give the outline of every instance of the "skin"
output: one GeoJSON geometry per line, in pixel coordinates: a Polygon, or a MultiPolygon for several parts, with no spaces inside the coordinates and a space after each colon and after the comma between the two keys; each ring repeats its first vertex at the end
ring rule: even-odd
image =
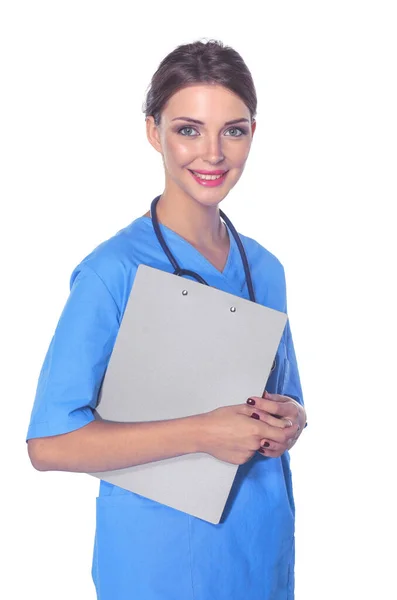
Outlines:
{"type": "MultiPolygon", "coordinates": [[[[202,84],[185,87],[174,94],[163,109],[160,124],[155,126],[153,117],[146,118],[147,139],[161,155],[165,174],[165,187],[157,207],[159,221],[186,239],[220,270],[224,268],[230,245],[227,230],[221,221],[218,206],[241,177],[248,157],[256,125],[243,101],[232,92],[219,85],[202,84]],[[207,170],[225,169],[229,171],[221,187],[206,188],[195,181],[188,169],[207,170]],[[173,119],[181,116],[202,121],[201,125],[173,119]],[[230,126],[224,123],[236,119],[245,120],[230,126]],[[245,128],[245,133],[241,136],[240,129],[245,128]]],[[[245,464],[266,442],[269,446],[262,452],[269,457],[277,457],[296,443],[306,420],[305,410],[290,397],[274,394],[267,397],[251,397],[255,403],[221,407],[213,411],[181,419],[142,423],[120,423],[104,421],[94,421],[74,431],[54,436],[30,439],[28,443],[29,458],[37,470],[60,470],[76,472],[98,472],[128,467],[191,453],[203,452],[233,464],[245,464]]]]}
{"type": "Polygon", "coordinates": [[[256,125],[251,119],[249,110],[239,97],[230,91],[218,85],[206,84],[185,87],[174,94],[162,110],[160,126],[156,126],[153,117],[149,116],[146,121],[147,137],[152,146],[161,154],[165,172],[165,188],[157,206],[158,220],[175,231],[193,245],[221,270],[226,260],[230,244],[226,228],[220,219],[218,206],[241,177],[250,149],[256,125]],[[229,170],[226,178],[220,186],[213,188],[207,188],[196,183],[189,170],[229,170]],[[195,124],[185,120],[173,120],[183,116],[202,121],[203,125],[195,124]],[[242,118],[245,120],[234,125],[225,126],[225,122],[242,118]]]}

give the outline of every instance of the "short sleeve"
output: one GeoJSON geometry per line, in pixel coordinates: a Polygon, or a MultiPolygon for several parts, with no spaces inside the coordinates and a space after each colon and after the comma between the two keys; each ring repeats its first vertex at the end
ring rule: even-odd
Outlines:
{"type": "MultiPolygon", "coordinates": [[[[303,406],[304,402],[298,366],[291,329],[290,319],[288,317],[283,335],[285,342],[285,352],[283,381],[281,394],[291,397],[303,406]]],[[[288,313],[287,289],[284,266],[283,268],[283,284],[285,305],[284,303],[285,312],[288,313]]]]}
{"type": "Polygon", "coordinates": [[[71,279],[70,294],[61,315],[44,360],[39,377],[27,438],[43,437],[64,434],[82,427],[94,420],[93,410],[96,406],[99,390],[118,334],[120,310],[101,277],[91,268],[85,265],[74,270],[71,279]]]}
{"type": "Polygon", "coordinates": [[[284,368],[284,375],[282,389],[282,394],[291,397],[303,406],[304,402],[296,356],[292,336],[289,318],[286,324],[285,330],[286,352],[286,356],[284,368]]]}

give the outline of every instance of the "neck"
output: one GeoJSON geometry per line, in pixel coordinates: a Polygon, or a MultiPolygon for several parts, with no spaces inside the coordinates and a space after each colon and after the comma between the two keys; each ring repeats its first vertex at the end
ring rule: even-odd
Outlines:
{"type": "Polygon", "coordinates": [[[218,206],[203,206],[187,195],[180,193],[165,190],[157,203],[156,212],[159,222],[176,232],[190,243],[198,248],[209,249],[217,248],[225,243],[228,237],[226,228],[220,218],[218,206]]]}

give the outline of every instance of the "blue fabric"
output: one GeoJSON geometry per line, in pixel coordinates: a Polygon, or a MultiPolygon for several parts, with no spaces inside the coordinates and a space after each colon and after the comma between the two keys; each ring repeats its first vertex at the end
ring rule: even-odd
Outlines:
{"type": "MultiPolygon", "coordinates": [[[[99,600],[282,600],[294,600],[294,505],[288,451],[274,460],[258,454],[239,468],[220,524],[211,524],[102,481],[96,506],[96,531],[92,573],[99,600]]],[[[73,271],[70,282],[70,295],[61,315],[42,367],[28,432],[28,438],[56,435],[76,430],[92,421],[98,393],[111,354],[138,265],[142,263],[169,272],[173,271],[155,236],[150,217],[140,217],[96,248],[73,271]]],[[[238,248],[230,233],[231,245],[226,265],[222,274],[190,244],[172,230],[160,224],[165,239],[183,268],[196,271],[212,286],[248,299],[248,292],[238,248]]],[[[278,259],[254,240],[240,234],[249,261],[257,302],[280,311],[287,312],[284,268],[278,259]]],[[[277,353],[277,365],[265,385],[268,392],[288,395],[303,403],[302,393],[289,321],[288,320],[277,353]]]]}

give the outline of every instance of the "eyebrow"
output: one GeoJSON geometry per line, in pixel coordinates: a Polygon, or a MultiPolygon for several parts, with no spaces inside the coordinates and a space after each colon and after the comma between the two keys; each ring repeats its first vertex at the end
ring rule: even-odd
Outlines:
{"type": "MultiPolygon", "coordinates": [[[[172,121],[179,120],[183,120],[192,123],[201,125],[205,125],[205,123],[199,120],[188,117],[180,116],[182,117],[177,117],[173,119],[172,120],[172,121]]],[[[246,118],[239,118],[229,121],[225,122],[224,126],[225,125],[231,125],[236,124],[241,122],[245,122],[249,123],[249,120],[246,118]]]]}

